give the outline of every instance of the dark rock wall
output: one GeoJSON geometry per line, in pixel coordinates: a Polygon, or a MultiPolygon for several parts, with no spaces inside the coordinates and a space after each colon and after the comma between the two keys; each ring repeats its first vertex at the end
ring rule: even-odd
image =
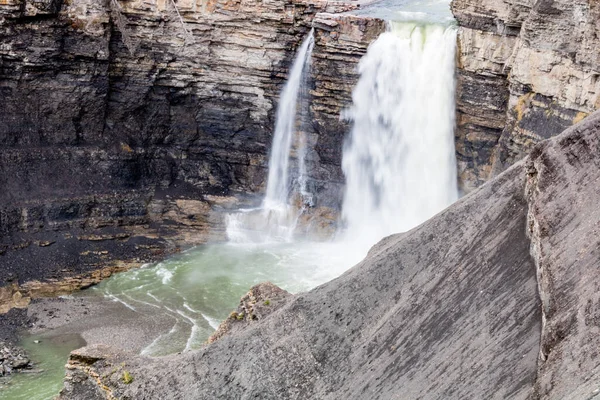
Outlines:
{"type": "MultiPolygon", "coordinates": [[[[308,142],[308,175],[314,216],[332,221],[342,195],[341,151],[348,124],[340,119],[340,112],[351,103],[351,91],[357,78],[356,65],[370,44],[385,27],[383,21],[334,13],[354,7],[343,3],[287,1],[266,4],[247,1],[206,0],[126,2],[95,0],[47,1],[5,0],[0,5],[0,116],[0,254],[10,280],[24,267],[18,260],[24,256],[7,253],[25,251],[27,260],[36,260],[39,253],[49,252],[57,270],[97,265],[78,256],[89,243],[74,245],[73,237],[92,232],[107,236],[137,237],[156,246],[151,252],[122,238],[103,259],[116,259],[132,253],[140,262],[161,255],[164,249],[176,249],[179,244],[201,243],[210,236],[223,238],[219,210],[256,200],[244,196],[263,192],[278,95],[299,43],[314,24],[316,41],[308,89],[309,107],[302,110],[302,130],[308,142]],[[62,242],[72,255],[68,267],[59,261],[65,250],[29,245],[41,241],[62,242]]],[[[588,1],[486,1],[454,0],[451,6],[459,24],[456,146],[460,185],[466,193],[520,158],[538,141],[554,135],[599,107],[598,4],[588,1]]],[[[104,243],[95,243],[93,251],[101,251],[104,243]]]]}
{"type": "MultiPolygon", "coordinates": [[[[250,1],[130,1],[78,0],[51,2],[8,0],[0,3],[0,182],[0,285],[4,281],[48,278],[47,270],[83,272],[115,259],[148,260],[184,245],[223,237],[220,210],[255,201],[244,196],[263,191],[278,97],[297,48],[318,12],[339,12],[355,7],[344,3],[288,1],[261,3],[250,1]],[[105,237],[102,241],[78,239],[92,234],[105,237]],[[41,241],[52,243],[47,246],[31,245],[41,241]]],[[[330,21],[317,29],[314,68],[309,80],[312,90],[307,94],[315,100],[303,124],[309,139],[309,172],[315,207],[337,207],[341,199],[341,146],[347,125],[339,120],[339,111],[348,104],[355,76],[355,64],[384,27],[382,21],[360,20],[324,13],[322,19],[330,21]]]]}

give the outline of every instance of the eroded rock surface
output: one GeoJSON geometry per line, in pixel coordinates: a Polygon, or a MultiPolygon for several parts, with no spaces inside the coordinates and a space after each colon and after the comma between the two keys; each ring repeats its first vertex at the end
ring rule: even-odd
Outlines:
{"type": "MultiPolygon", "coordinates": [[[[424,224],[407,233],[386,238],[373,248],[365,260],[337,279],[306,293],[290,297],[280,309],[243,329],[225,335],[203,349],[161,359],[127,359],[123,365],[137,378],[127,385],[110,381],[102,383],[130,398],[159,398],[366,399],[418,398],[431,399],[472,399],[489,398],[532,399],[590,399],[598,390],[599,369],[596,354],[600,338],[597,321],[600,216],[596,202],[600,194],[600,112],[561,135],[535,147],[533,154],[424,224]]],[[[89,365],[94,374],[102,375],[115,365],[108,356],[102,363],[89,365]]],[[[67,386],[60,398],[75,399],[73,386],[67,386]]],[[[82,371],[72,360],[68,379],[82,371]]]]}
{"type": "Polygon", "coordinates": [[[452,0],[452,10],[460,26],[458,38],[457,133],[457,155],[461,185],[465,191],[469,191],[524,157],[535,144],[542,140],[558,134],[600,107],[600,4],[593,0],[452,0]]]}
{"type": "MultiPolygon", "coordinates": [[[[596,202],[600,194],[600,112],[563,134],[537,146],[530,156],[424,224],[407,233],[386,238],[373,248],[365,260],[337,279],[306,293],[290,297],[280,309],[239,331],[227,334],[203,349],[161,359],[130,359],[124,365],[137,378],[128,385],[118,383],[114,388],[130,398],[231,398],[296,399],[315,398],[392,399],[402,393],[403,398],[448,399],[484,398],[541,399],[591,398],[597,391],[599,372],[596,354],[599,339],[597,320],[600,216],[596,202]]],[[[102,375],[113,363],[91,365],[93,372],[102,375]]],[[[65,389],[62,399],[78,398],[65,389]]]]}
{"type": "Polygon", "coordinates": [[[600,332],[600,209],[598,202],[600,195],[600,113],[595,113],[588,121],[570,130],[569,134],[560,136],[551,142],[545,142],[535,147],[525,164],[527,171],[527,193],[529,197],[528,234],[532,241],[532,253],[536,261],[544,324],[541,344],[539,370],[534,394],[541,398],[564,399],[587,399],[597,396],[599,392],[600,363],[598,355],[600,332]]]}

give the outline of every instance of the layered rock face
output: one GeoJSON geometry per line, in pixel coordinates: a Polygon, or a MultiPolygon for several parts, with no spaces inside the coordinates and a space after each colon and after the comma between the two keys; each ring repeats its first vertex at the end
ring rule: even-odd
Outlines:
{"type": "MultiPolygon", "coordinates": [[[[600,372],[596,358],[599,344],[597,275],[600,264],[600,213],[595,202],[600,194],[600,112],[563,134],[534,148],[532,155],[411,232],[386,238],[373,248],[365,260],[337,279],[304,294],[281,297],[276,310],[257,319],[240,318],[241,327],[200,350],[160,359],[141,358],[115,353],[102,345],[79,349],[72,354],[61,399],[93,398],[162,398],[363,399],[418,398],[473,399],[487,398],[536,399],[581,399],[596,396],[600,372]],[[124,382],[125,371],[134,381],[124,382]]],[[[248,310],[245,298],[237,311],[248,310]]]]}
{"type": "MultiPolygon", "coordinates": [[[[240,196],[263,191],[278,95],[299,42],[306,35],[317,12],[325,12],[316,34],[315,64],[310,81],[315,100],[305,129],[311,138],[310,171],[317,206],[334,207],[339,200],[341,149],[345,124],[339,121],[339,112],[349,101],[356,63],[384,27],[382,21],[331,15],[356,7],[342,2],[274,1],[141,1],[94,0],[50,1],[6,0],[0,2],[0,115],[2,119],[0,126],[0,285],[34,279],[46,280],[73,275],[82,287],[95,281],[88,271],[111,265],[115,271],[124,266],[114,260],[140,263],[186,245],[207,241],[209,230],[216,238],[223,237],[220,210],[244,204],[240,196]]],[[[17,296],[12,303],[21,302],[15,287],[0,297],[17,296]]]]}
{"type": "Polygon", "coordinates": [[[457,154],[461,185],[465,191],[469,191],[521,158],[539,141],[558,134],[600,107],[600,6],[596,0],[482,0],[452,0],[452,10],[459,24],[457,107],[457,154]]]}

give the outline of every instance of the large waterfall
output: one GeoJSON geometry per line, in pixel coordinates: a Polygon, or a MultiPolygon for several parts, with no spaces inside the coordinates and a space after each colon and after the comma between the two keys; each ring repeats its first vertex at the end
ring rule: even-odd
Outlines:
{"type": "Polygon", "coordinates": [[[409,230],[450,204],[457,197],[453,140],[454,52],[455,30],[438,25],[394,24],[372,44],[360,64],[360,77],[353,93],[353,104],[346,114],[353,124],[343,154],[343,167],[347,182],[342,212],[345,229],[332,241],[291,240],[296,222],[298,206],[293,204],[303,189],[302,140],[297,124],[302,90],[311,55],[312,32],[300,47],[281,96],[271,156],[267,194],[260,208],[230,213],[227,227],[230,242],[204,245],[184,252],[154,265],[120,274],[97,285],[91,292],[126,305],[131,310],[152,320],[161,315],[171,322],[143,351],[149,355],[161,355],[198,348],[231,311],[248,288],[260,282],[270,281],[293,293],[308,290],[338,276],[364,258],[370,246],[387,234],[409,230]]]}
{"type": "Polygon", "coordinates": [[[353,121],[353,128],[343,154],[343,168],[346,178],[346,186],[342,212],[348,236],[371,244],[391,233],[406,231],[425,221],[457,199],[456,172],[453,137],[454,119],[454,62],[456,31],[454,27],[403,22],[391,24],[388,32],[382,34],[369,48],[359,65],[360,78],[353,92],[353,105],[345,116],[353,121]]]}
{"type": "MultiPolygon", "coordinates": [[[[369,247],[386,235],[409,230],[448,206],[458,198],[454,149],[454,59],[456,30],[453,26],[410,22],[391,22],[388,29],[369,48],[359,65],[360,78],[353,92],[353,106],[343,115],[354,124],[344,148],[342,166],[346,179],[346,184],[342,212],[342,224],[345,228],[338,239],[369,247]]],[[[302,138],[296,134],[299,94],[305,84],[314,40],[312,30],[300,47],[280,99],[269,165],[268,185],[265,198],[260,209],[244,210],[228,216],[227,231],[230,242],[253,242],[292,241],[300,209],[290,195],[293,185],[298,195],[302,193],[303,179],[302,138]],[[295,186],[290,177],[290,153],[295,153],[298,159],[295,186]]]]}
{"type": "Polygon", "coordinates": [[[233,242],[252,242],[291,241],[299,213],[298,209],[294,204],[290,204],[290,195],[292,190],[290,172],[290,157],[294,138],[297,144],[296,152],[298,156],[297,187],[298,194],[302,195],[305,189],[305,162],[303,158],[306,144],[304,138],[295,138],[295,134],[297,130],[297,114],[299,95],[306,84],[306,77],[314,44],[314,30],[311,29],[298,51],[289,73],[288,79],[281,93],[279,105],[277,110],[274,136],[271,150],[266,195],[260,209],[244,210],[227,216],[227,231],[228,239],[233,242]]]}

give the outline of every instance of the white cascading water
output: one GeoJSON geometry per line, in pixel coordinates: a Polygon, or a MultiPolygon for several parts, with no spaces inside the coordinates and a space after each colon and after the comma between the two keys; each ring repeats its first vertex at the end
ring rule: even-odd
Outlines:
{"type": "Polygon", "coordinates": [[[343,238],[370,246],[389,234],[407,231],[435,215],[457,199],[456,170],[453,133],[455,120],[454,97],[454,71],[456,31],[454,27],[403,22],[390,24],[388,32],[382,34],[369,48],[359,65],[360,78],[353,92],[353,105],[344,116],[353,122],[353,129],[344,149],[342,166],[346,177],[346,184],[342,215],[346,228],[343,238]]]}
{"type": "MultiPolygon", "coordinates": [[[[288,79],[281,93],[279,105],[277,109],[275,131],[271,150],[266,195],[259,210],[242,210],[227,216],[227,234],[229,241],[241,243],[280,241],[291,241],[299,213],[297,207],[290,203],[290,156],[297,124],[298,97],[302,90],[305,83],[314,44],[314,30],[311,29],[298,51],[289,73],[288,79]]],[[[303,158],[305,151],[305,143],[304,138],[298,138],[299,176],[299,191],[303,193],[305,189],[305,162],[303,158]]]]}
{"type": "Polygon", "coordinates": [[[290,191],[289,182],[289,158],[296,125],[296,116],[298,96],[305,81],[305,77],[309,64],[314,44],[313,29],[302,44],[293,63],[288,79],[282,91],[277,111],[275,131],[269,163],[268,183],[264,204],[264,208],[277,207],[282,204],[287,205],[290,191]]]}
{"type": "Polygon", "coordinates": [[[290,78],[282,95],[271,159],[268,195],[260,209],[232,214],[228,225],[229,243],[210,244],[191,249],[157,264],[119,274],[101,283],[90,292],[118,302],[157,325],[159,315],[165,326],[143,350],[144,354],[158,356],[199,348],[218,325],[232,310],[249,287],[268,280],[294,293],[308,290],[338,276],[364,258],[369,247],[387,234],[408,230],[440,211],[457,198],[453,138],[454,110],[453,106],[455,29],[440,26],[404,23],[393,25],[373,43],[360,64],[360,78],[353,94],[353,106],[346,115],[353,121],[353,129],[344,150],[343,165],[347,185],[343,207],[343,217],[347,229],[330,242],[276,240],[291,237],[296,216],[288,210],[289,188],[297,177],[301,193],[306,169],[301,165],[302,139],[294,130],[299,96],[312,45],[311,36],[304,42],[290,72],[290,78]],[[299,163],[299,175],[288,176],[290,150],[299,163]],[[278,208],[287,216],[282,219],[272,218],[278,208]]]}

